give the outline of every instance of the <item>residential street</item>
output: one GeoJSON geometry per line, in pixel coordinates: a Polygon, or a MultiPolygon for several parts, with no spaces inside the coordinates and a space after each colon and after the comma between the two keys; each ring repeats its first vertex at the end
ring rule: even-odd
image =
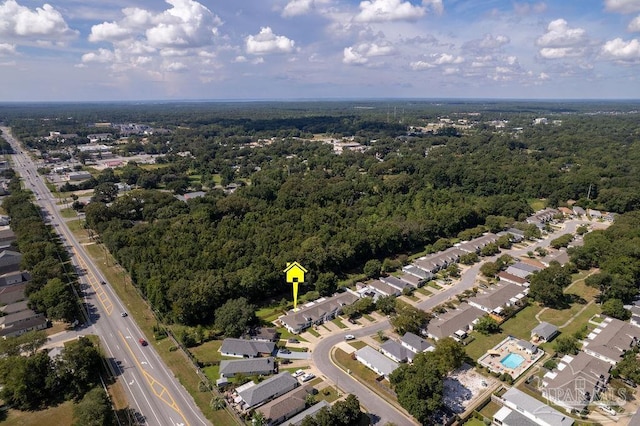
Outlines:
{"type": "MultiPolygon", "coordinates": [[[[384,320],[378,323],[356,330],[343,331],[321,339],[313,349],[312,359],[316,367],[322,374],[335,383],[345,392],[357,395],[361,403],[372,415],[377,424],[383,425],[389,422],[399,425],[410,425],[417,424],[412,418],[408,418],[389,403],[331,362],[330,353],[333,347],[344,340],[344,335],[352,334],[357,338],[374,334],[381,330],[389,329],[389,320],[384,320]]],[[[592,222],[577,220],[570,220],[565,222],[563,227],[541,240],[530,244],[526,247],[506,250],[499,254],[492,257],[482,259],[482,262],[475,264],[463,271],[460,278],[451,286],[417,304],[419,308],[427,311],[453,297],[476,285],[476,279],[482,264],[488,261],[495,261],[501,254],[509,254],[515,257],[523,255],[538,247],[548,247],[552,240],[565,233],[574,233],[577,227],[583,224],[592,222]]]]}

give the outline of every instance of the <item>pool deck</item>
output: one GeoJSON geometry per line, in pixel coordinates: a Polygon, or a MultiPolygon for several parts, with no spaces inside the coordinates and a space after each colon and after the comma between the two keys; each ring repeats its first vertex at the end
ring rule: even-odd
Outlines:
{"type": "Polygon", "coordinates": [[[486,367],[492,372],[500,374],[507,373],[515,380],[527,370],[533,364],[544,355],[544,351],[536,347],[534,352],[527,346],[531,343],[509,336],[502,341],[484,355],[478,361],[479,364],[486,367]],[[517,368],[509,368],[503,365],[501,361],[510,354],[518,354],[524,359],[517,368]]]}

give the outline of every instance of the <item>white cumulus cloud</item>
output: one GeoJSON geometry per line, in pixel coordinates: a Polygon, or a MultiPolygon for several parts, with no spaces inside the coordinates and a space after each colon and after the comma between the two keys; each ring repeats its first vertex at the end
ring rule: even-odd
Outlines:
{"type": "Polygon", "coordinates": [[[20,5],[14,0],[7,0],[0,5],[0,36],[11,37],[22,37],[35,38],[41,40],[45,39],[58,42],[62,40],[72,38],[77,36],[78,32],[69,28],[60,12],[52,6],[48,4],[33,9],[20,5]]]}
{"type": "Polygon", "coordinates": [[[636,17],[629,23],[627,30],[631,32],[640,32],[640,15],[636,17]]]}
{"type": "Polygon", "coordinates": [[[82,62],[85,63],[91,62],[104,63],[109,63],[115,61],[115,54],[111,51],[107,49],[100,48],[97,52],[93,52],[87,53],[82,56],[82,62]]]}
{"type": "Polygon", "coordinates": [[[640,1],[636,0],[605,0],[605,7],[607,11],[626,14],[635,12],[640,11],[640,1]]]}
{"type": "Polygon", "coordinates": [[[510,41],[509,37],[504,35],[500,35],[494,36],[490,34],[486,34],[484,38],[480,41],[479,46],[485,49],[496,49],[501,47],[509,43],[510,41]]]}
{"type": "Polygon", "coordinates": [[[363,64],[368,62],[370,57],[385,56],[394,53],[394,47],[388,44],[368,43],[361,43],[357,45],[345,48],[343,52],[343,63],[350,64],[363,64]]]}
{"type": "Polygon", "coordinates": [[[636,39],[625,41],[620,38],[616,38],[616,39],[608,41],[603,45],[602,50],[603,56],[622,62],[636,62],[640,61],[640,41],[636,39]]]}
{"type": "Polygon", "coordinates": [[[566,20],[562,19],[558,19],[548,23],[547,32],[536,40],[537,45],[543,47],[562,47],[573,46],[584,42],[586,37],[586,31],[581,28],[570,28],[566,20]]]}
{"type": "Polygon", "coordinates": [[[311,12],[319,6],[330,3],[331,0],[290,0],[284,8],[282,12],[282,17],[292,17],[307,14],[311,12]]]}
{"type": "Polygon", "coordinates": [[[415,6],[408,1],[396,0],[365,0],[360,3],[360,13],[353,18],[357,22],[378,22],[401,21],[414,21],[422,17],[426,12],[425,7],[419,6],[415,6]]]}
{"type": "Polygon", "coordinates": [[[262,27],[260,31],[257,35],[251,35],[246,38],[246,50],[248,54],[260,55],[278,53],[290,53],[294,51],[295,42],[287,37],[274,34],[270,27],[262,27]]]}
{"type": "Polygon", "coordinates": [[[4,43],[0,43],[0,56],[5,56],[15,54],[15,50],[16,48],[15,44],[4,43]]]}
{"type": "Polygon", "coordinates": [[[170,63],[165,66],[165,70],[171,72],[183,72],[187,70],[188,70],[188,66],[180,62],[173,62],[171,63],[170,63]]]}

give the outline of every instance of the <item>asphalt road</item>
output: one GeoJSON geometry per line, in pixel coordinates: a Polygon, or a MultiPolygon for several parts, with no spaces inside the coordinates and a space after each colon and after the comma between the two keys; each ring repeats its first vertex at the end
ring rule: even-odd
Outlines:
{"type": "MultiPolygon", "coordinates": [[[[315,365],[320,372],[335,383],[345,392],[355,394],[377,424],[383,425],[389,422],[398,425],[413,425],[418,424],[415,420],[406,416],[392,405],[338,367],[331,362],[330,353],[335,345],[344,340],[345,334],[352,334],[357,338],[375,334],[380,330],[389,329],[389,321],[385,320],[373,325],[355,331],[351,330],[331,335],[322,339],[316,346],[312,354],[312,359],[315,365]]],[[[520,256],[537,247],[548,247],[551,240],[565,233],[575,233],[576,228],[587,221],[572,220],[566,221],[563,228],[525,248],[508,250],[495,256],[483,259],[482,263],[477,263],[462,273],[460,280],[454,285],[438,293],[419,303],[418,307],[423,310],[430,310],[436,306],[476,285],[476,278],[479,272],[481,264],[487,261],[494,261],[499,256],[506,253],[515,256],[520,256]]]]}
{"type": "Polygon", "coordinates": [[[174,376],[161,359],[152,345],[142,346],[140,339],[148,340],[131,317],[120,315],[126,311],[123,304],[66,225],[60,214],[57,202],[37,172],[37,167],[14,138],[7,127],[0,127],[3,136],[11,145],[16,153],[12,158],[16,172],[23,178],[24,187],[33,191],[37,202],[46,213],[51,223],[70,252],[72,261],[80,272],[79,279],[83,292],[82,296],[88,308],[89,319],[78,334],[95,334],[99,336],[105,353],[109,359],[110,365],[125,390],[130,406],[135,412],[138,419],[148,425],[166,425],[170,426],[189,425],[209,425],[191,397],[174,376]]]}

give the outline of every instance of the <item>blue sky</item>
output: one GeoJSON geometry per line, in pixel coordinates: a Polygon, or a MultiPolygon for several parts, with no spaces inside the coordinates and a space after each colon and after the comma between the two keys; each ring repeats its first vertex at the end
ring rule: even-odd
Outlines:
{"type": "Polygon", "coordinates": [[[92,0],[0,0],[0,101],[85,101],[198,99],[396,98],[640,98],[640,0],[554,0],[550,1],[456,0],[165,0],[92,0]]]}

